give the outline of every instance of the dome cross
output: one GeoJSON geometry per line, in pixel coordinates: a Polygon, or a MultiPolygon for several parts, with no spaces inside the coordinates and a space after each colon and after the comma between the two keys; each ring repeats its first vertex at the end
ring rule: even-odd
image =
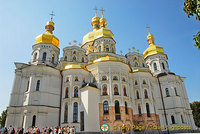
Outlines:
{"type": "Polygon", "coordinates": [[[53,18],[54,15],[55,17],[55,14],[54,13],[53,10],[51,14],[49,14],[51,17],[51,22],[53,18]]]}

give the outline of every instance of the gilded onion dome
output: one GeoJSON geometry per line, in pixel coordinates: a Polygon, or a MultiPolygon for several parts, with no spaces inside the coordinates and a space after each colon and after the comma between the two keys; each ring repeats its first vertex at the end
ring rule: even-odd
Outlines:
{"type": "Polygon", "coordinates": [[[41,34],[40,35],[36,37],[35,42],[36,40],[36,44],[40,43],[49,44],[53,44],[54,46],[59,47],[59,39],[53,35],[54,27],[54,21],[53,23],[52,19],[49,21],[48,21],[45,27],[46,31],[45,33],[41,34]]]}
{"type": "Polygon", "coordinates": [[[159,54],[164,54],[164,52],[163,47],[162,47],[155,45],[155,41],[154,43],[155,39],[151,33],[149,32],[148,36],[147,37],[147,42],[149,43],[149,47],[143,52],[143,54],[145,58],[152,55],[159,54]]]}
{"type": "Polygon", "coordinates": [[[95,15],[92,19],[93,32],[94,30],[98,30],[99,28],[99,22],[100,18],[96,15],[98,14],[96,12],[95,15]]]}
{"type": "Polygon", "coordinates": [[[106,20],[102,14],[102,18],[100,20],[100,27],[103,28],[101,27],[106,28],[107,23],[106,20]]]}

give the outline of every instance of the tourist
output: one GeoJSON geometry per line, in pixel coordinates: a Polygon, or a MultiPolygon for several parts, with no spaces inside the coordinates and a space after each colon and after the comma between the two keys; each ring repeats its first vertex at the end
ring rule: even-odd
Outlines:
{"type": "Polygon", "coordinates": [[[25,134],[30,134],[29,129],[28,127],[25,131],[25,134]]]}

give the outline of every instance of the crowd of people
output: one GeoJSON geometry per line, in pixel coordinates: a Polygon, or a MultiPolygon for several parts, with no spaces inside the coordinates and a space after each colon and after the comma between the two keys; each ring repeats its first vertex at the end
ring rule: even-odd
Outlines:
{"type": "Polygon", "coordinates": [[[9,128],[3,127],[0,132],[0,134],[75,134],[76,132],[76,128],[74,126],[58,127],[60,126],[52,127],[54,126],[50,127],[45,127],[40,130],[37,126],[31,128],[27,128],[25,131],[24,128],[18,128],[16,131],[14,127],[10,126],[9,128]]]}

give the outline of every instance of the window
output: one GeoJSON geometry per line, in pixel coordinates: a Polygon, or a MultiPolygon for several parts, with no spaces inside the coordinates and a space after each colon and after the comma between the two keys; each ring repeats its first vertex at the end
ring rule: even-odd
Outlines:
{"type": "Polygon", "coordinates": [[[146,64],[142,63],[143,67],[145,67],[145,65],[146,64]]]}
{"type": "Polygon", "coordinates": [[[175,95],[178,96],[178,93],[177,92],[176,87],[174,87],[175,95]]]}
{"type": "Polygon", "coordinates": [[[78,81],[78,76],[75,76],[75,81],[78,81]]]}
{"type": "Polygon", "coordinates": [[[65,96],[65,98],[68,98],[69,96],[69,91],[68,87],[66,87],[65,96]]]}
{"type": "Polygon", "coordinates": [[[108,95],[107,92],[107,85],[105,83],[102,87],[103,91],[103,95],[108,95]]]}
{"type": "Polygon", "coordinates": [[[137,89],[136,94],[138,100],[139,98],[139,93],[137,89]]]}
{"type": "Polygon", "coordinates": [[[73,122],[78,122],[78,103],[76,102],[74,103],[73,112],[73,122]]]}
{"type": "Polygon", "coordinates": [[[139,116],[142,116],[141,109],[141,107],[139,103],[138,106],[138,112],[139,116]]]}
{"type": "Polygon", "coordinates": [[[150,112],[149,104],[147,103],[146,102],[146,107],[147,117],[151,117],[150,112]]]}
{"type": "Polygon", "coordinates": [[[106,76],[102,76],[102,79],[103,81],[108,79],[107,78],[106,76]]]}
{"type": "Polygon", "coordinates": [[[138,83],[136,79],[135,81],[135,85],[138,85],[138,83]]]}
{"type": "Polygon", "coordinates": [[[73,54],[76,54],[76,51],[73,51],[73,54]]]}
{"type": "Polygon", "coordinates": [[[73,56],[73,61],[76,61],[76,56],[73,56]]]}
{"type": "Polygon", "coordinates": [[[46,57],[47,53],[45,51],[43,54],[42,60],[45,61],[46,61],[46,57]]]}
{"type": "Polygon", "coordinates": [[[135,63],[135,67],[138,67],[138,63],[136,61],[135,63]]]}
{"type": "Polygon", "coordinates": [[[104,114],[108,114],[109,112],[109,110],[108,101],[104,101],[103,105],[104,113],[104,114]]]}
{"type": "Polygon", "coordinates": [[[169,91],[168,88],[165,89],[166,93],[166,97],[170,97],[169,91]]]}
{"type": "Polygon", "coordinates": [[[114,86],[114,95],[119,95],[118,89],[118,85],[116,83],[114,86]]]}
{"type": "Polygon", "coordinates": [[[173,115],[171,117],[172,124],[175,124],[175,119],[173,115]]]}
{"type": "Polygon", "coordinates": [[[96,81],[95,77],[93,77],[93,83],[97,82],[96,81]]]}
{"type": "Polygon", "coordinates": [[[101,46],[99,46],[99,52],[101,52],[101,46]]]}
{"type": "Polygon", "coordinates": [[[30,84],[29,79],[27,83],[27,87],[26,91],[30,90],[29,89],[29,82],[30,84]]]}
{"type": "Polygon", "coordinates": [[[52,58],[52,63],[54,63],[55,57],[53,53],[52,58]]]}
{"type": "Polygon", "coordinates": [[[184,120],[182,115],[181,114],[181,120],[183,124],[184,122],[184,120]]]}
{"type": "Polygon", "coordinates": [[[82,57],[82,62],[84,62],[84,57],[82,57]]]}
{"type": "Polygon", "coordinates": [[[119,101],[116,100],[115,103],[115,116],[116,120],[121,120],[120,112],[120,108],[119,101]]]}
{"type": "Polygon", "coordinates": [[[65,56],[64,60],[67,61],[67,56],[65,56]]]}
{"type": "Polygon", "coordinates": [[[126,89],[125,85],[123,89],[124,95],[125,96],[127,96],[126,89]]]}
{"type": "Polygon", "coordinates": [[[157,67],[156,63],[153,64],[154,68],[154,71],[157,71],[157,67]]]}
{"type": "Polygon", "coordinates": [[[34,115],[32,119],[32,127],[34,127],[36,123],[36,115],[34,115]]]}
{"type": "Polygon", "coordinates": [[[106,52],[109,52],[109,48],[107,46],[106,48],[106,52]]]}
{"type": "Polygon", "coordinates": [[[34,60],[38,59],[37,58],[37,53],[35,53],[34,56],[34,60]]]}
{"type": "Polygon", "coordinates": [[[113,80],[118,80],[118,78],[119,77],[115,76],[114,75],[113,80]]]}
{"type": "Polygon", "coordinates": [[[66,82],[69,82],[69,77],[66,77],[66,82]]]}
{"type": "Polygon", "coordinates": [[[147,81],[143,80],[143,84],[146,84],[146,82],[147,81]]]}
{"type": "Polygon", "coordinates": [[[165,66],[163,62],[162,65],[162,67],[165,71],[165,66]]]}
{"type": "Polygon", "coordinates": [[[122,80],[124,83],[126,81],[124,77],[123,76],[122,80]]]}
{"type": "Polygon", "coordinates": [[[114,53],[114,48],[112,48],[112,52],[114,53]]]}
{"type": "Polygon", "coordinates": [[[125,113],[128,114],[128,110],[127,103],[125,100],[125,113]]]}
{"type": "Polygon", "coordinates": [[[135,58],[134,56],[134,60],[137,60],[136,56],[135,58]]]}
{"type": "Polygon", "coordinates": [[[40,80],[37,80],[36,91],[39,91],[40,85],[40,80]]]}
{"type": "Polygon", "coordinates": [[[78,87],[76,87],[78,86],[74,87],[74,97],[78,97],[78,87]]]}
{"type": "Polygon", "coordinates": [[[65,106],[64,119],[65,124],[68,120],[68,104],[66,102],[65,106]]]}
{"type": "Polygon", "coordinates": [[[148,98],[148,94],[146,89],[144,90],[145,98],[148,98]]]}

